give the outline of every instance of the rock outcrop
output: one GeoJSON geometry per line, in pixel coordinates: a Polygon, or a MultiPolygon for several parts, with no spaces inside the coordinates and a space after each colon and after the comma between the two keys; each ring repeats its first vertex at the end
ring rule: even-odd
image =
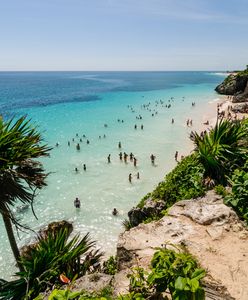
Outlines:
{"type": "Polygon", "coordinates": [[[144,206],[142,208],[138,207],[135,207],[131,209],[128,213],[129,221],[132,226],[136,226],[143,222],[146,219],[153,216],[158,216],[161,212],[161,211],[165,209],[165,205],[164,201],[159,200],[155,201],[150,198],[148,198],[145,202],[144,206]]]}
{"type": "Polygon", "coordinates": [[[239,73],[235,74],[230,74],[221,84],[217,86],[215,90],[219,93],[221,94],[230,95],[242,94],[244,92],[247,85],[248,79],[248,74],[246,75],[239,75],[239,73]]]}
{"type": "Polygon", "coordinates": [[[220,196],[219,196],[212,191],[207,193],[205,197],[192,200],[186,200],[178,202],[171,207],[168,212],[168,216],[163,217],[161,220],[152,222],[148,224],[141,224],[120,235],[119,241],[117,247],[117,254],[119,271],[115,276],[115,282],[114,287],[117,294],[127,292],[129,282],[126,276],[130,272],[130,268],[138,265],[145,268],[149,268],[150,261],[157,247],[162,247],[167,244],[184,245],[191,254],[197,258],[203,268],[207,269],[207,275],[205,279],[206,293],[206,299],[229,299],[248,300],[248,231],[231,208],[224,205],[220,196]]]}
{"type": "Polygon", "coordinates": [[[232,101],[234,103],[238,103],[247,102],[248,100],[248,68],[244,71],[230,74],[221,84],[217,86],[215,90],[220,94],[228,95],[232,95],[233,96],[232,101]]]}

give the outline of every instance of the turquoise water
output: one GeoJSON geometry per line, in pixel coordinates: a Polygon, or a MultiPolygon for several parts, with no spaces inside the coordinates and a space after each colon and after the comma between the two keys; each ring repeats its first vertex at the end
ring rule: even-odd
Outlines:
{"type": "MultiPolygon", "coordinates": [[[[215,116],[215,102],[218,98],[213,89],[224,77],[213,73],[197,72],[61,72],[14,73],[0,73],[0,107],[4,117],[16,116],[27,114],[40,128],[47,143],[54,147],[49,158],[43,160],[46,170],[53,173],[47,179],[48,186],[41,191],[35,200],[34,208],[39,220],[33,217],[31,210],[16,213],[21,222],[30,226],[35,231],[53,221],[65,219],[73,222],[75,231],[83,234],[90,232],[92,238],[98,241],[98,246],[108,254],[113,253],[119,234],[122,230],[122,222],[130,208],[135,205],[147,192],[151,191],[170,169],[175,166],[174,155],[175,151],[179,151],[179,155],[187,155],[193,147],[188,137],[191,130],[196,130],[206,120],[215,116]],[[122,147],[121,152],[133,153],[137,159],[137,168],[129,160],[127,164],[120,162],[118,144],[120,140],[122,147]],[[77,211],[72,204],[76,196],[81,200],[81,209],[77,211]],[[151,166],[150,157],[152,153],[156,156],[156,166],[151,166]],[[115,206],[120,213],[117,217],[112,216],[111,211],[115,206]],[[188,118],[193,119],[193,126],[190,128],[185,125],[188,118]],[[131,185],[127,179],[130,172],[134,176],[131,185]],[[141,105],[150,103],[148,111],[141,105]],[[107,163],[107,157],[111,153],[111,164],[107,163]],[[80,144],[80,151],[76,150],[76,143],[80,144]],[[83,171],[83,164],[87,165],[87,171],[83,171]],[[141,179],[135,178],[138,171],[141,179]],[[142,120],[135,119],[142,114],[142,120]],[[139,129],[142,123],[145,129],[139,129]],[[195,108],[190,104],[196,102],[195,108]],[[171,124],[172,117],[176,123],[171,124]],[[137,131],[133,128],[137,123],[137,131]],[[171,108],[166,107],[170,102],[171,108]],[[117,122],[118,118],[124,122],[117,122]],[[91,143],[86,143],[87,138],[91,143]],[[79,171],[75,172],[76,166],[79,171]]],[[[0,236],[1,240],[0,255],[0,270],[5,272],[3,278],[8,278],[15,270],[14,263],[3,224],[0,219],[0,236]]],[[[21,238],[18,242],[20,246],[35,238],[32,232],[20,233],[21,238]]]]}

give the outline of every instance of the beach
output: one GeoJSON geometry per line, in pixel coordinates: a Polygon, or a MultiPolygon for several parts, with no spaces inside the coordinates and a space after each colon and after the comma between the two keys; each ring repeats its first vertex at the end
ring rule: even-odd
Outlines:
{"type": "MultiPolygon", "coordinates": [[[[135,89],[120,79],[112,78],[113,91],[105,90],[106,80],[101,78],[97,81],[97,76],[92,80],[87,77],[87,87],[96,90],[94,101],[66,101],[58,103],[60,99],[75,98],[74,93],[80,94],[80,80],[75,83],[72,90],[70,86],[70,95],[60,95],[55,99],[54,87],[45,94],[44,101],[52,99],[56,103],[43,105],[41,96],[37,100],[31,97],[24,108],[18,106],[18,99],[13,103],[11,111],[19,114],[26,114],[40,127],[46,142],[55,148],[51,151],[51,157],[42,161],[47,171],[51,173],[47,179],[48,186],[39,193],[34,203],[34,208],[38,219],[37,221],[29,209],[21,211],[17,206],[16,210],[21,222],[28,225],[36,231],[53,221],[65,219],[72,222],[76,233],[83,235],[90,231],[92,239],[96,240],[98,246],[108,255],[114,252],[118,236],[123,229],[122,223],[130,209],[137,204],[142,197],[153,189],[176,164],[174,157],[176,151],[181,155],[185,156],[193,149],[193,145],[189,138],[190,132],[205,130],[208,126],[202,124],[208,120],[212,125],[216,119],[217,103],[223,99],[214,92],[214,86],[224,78],[219,75],[190,74],[187,79],[192,78],[192,82],[181,83],[186,74],[168,74],[168,79],[174,76],[175,86],[164,87],[158,84],[161,75],[150,75],[146,77],[155,78],[152,87],[143,79],[142,84],[145,88],[138,87],[137,79],[135,89]],[[129,154],[132,152],[137,159],[137,166],[128,158],[126,163],[118,157],[120,152],[129,154]],[[81,202],[81,209],[76,209],[73,203],[77,196],[81,202]],[[113,207],[119,211],[118,217],[112,215],[113,207]],[[154,165],[150,161],[151,153],[156,157],[154,165]],[[202,76],[202,82],[196,81],[197,76],[202,76]],[[187,120],[192,120],[192,126],[187,126],[187,120]],[[132,173],[132,183],[129,182],[128,175],[132,173]],[[107,158],[109,153],[111,158],[109,164],[107,158]],[[136,179],[138,171],[141,179],[136,179]],[[74,87],[77,83],[79,90],[74,87]],[[85,163],[86,171],[82,168],[85,163]],[[77,144],[81,146],[77,151],[77,144]]],[[[7,260],[5,250],[9,247],[6,235],[1,225],[1,246],[0,251],[1,267],[6,269],[6,278],[14,272],[14,262],[9,250],[7,260]]],[[[18,244],[21,246],[33,240],[35,236],[32,232],[20,233],[21,239],[18,244]]],[[[30,94],[34,95],[33,89],[30,94]]]]}

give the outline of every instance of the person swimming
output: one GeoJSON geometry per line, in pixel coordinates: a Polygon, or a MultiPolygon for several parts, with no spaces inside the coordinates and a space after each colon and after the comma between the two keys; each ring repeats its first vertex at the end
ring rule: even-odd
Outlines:
{"type": "Polygon", "coordinates": [[[117,216],[118,215],[118,211],[115,207],[112,212],[112,215],[117,216]]]}
{"type": "Polygon", "coordinates": [[[79,200],[77,196],[76,199],[74,201],[74,205],[76,208],[80,208],[81,204],[80,200],[79,200]]]}

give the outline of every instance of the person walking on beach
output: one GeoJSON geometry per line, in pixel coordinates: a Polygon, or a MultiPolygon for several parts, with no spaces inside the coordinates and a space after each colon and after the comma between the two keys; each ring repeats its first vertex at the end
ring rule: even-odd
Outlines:
{"type": "Polygon", "coordinates": [[[140,175],[138,171],[137,174],[137,179],[140,179],[140,175]]]}
{"type": "Polygon", "coordinates": [[[76,199],[74,201],[74,205],[76,208],[80,208],[81,204],[79,199],[78,198],[77,196],[76,199]]]}
{"type": "Polygon", "coordinates": [[[130,172],[129,177],[129,182],[132,183],[132,174],[130,172]]]}
{"type": "Polygon", "coordinates": [[[111,161],[111,155],[109,154],[107,158],[109,164],[111,161]]]}
{"type": "Polygon", "coordinates": [[[137,165],[137,160],[134,156],[133,160],[134,164],[134,167],[138,166],[137,165]]]}

